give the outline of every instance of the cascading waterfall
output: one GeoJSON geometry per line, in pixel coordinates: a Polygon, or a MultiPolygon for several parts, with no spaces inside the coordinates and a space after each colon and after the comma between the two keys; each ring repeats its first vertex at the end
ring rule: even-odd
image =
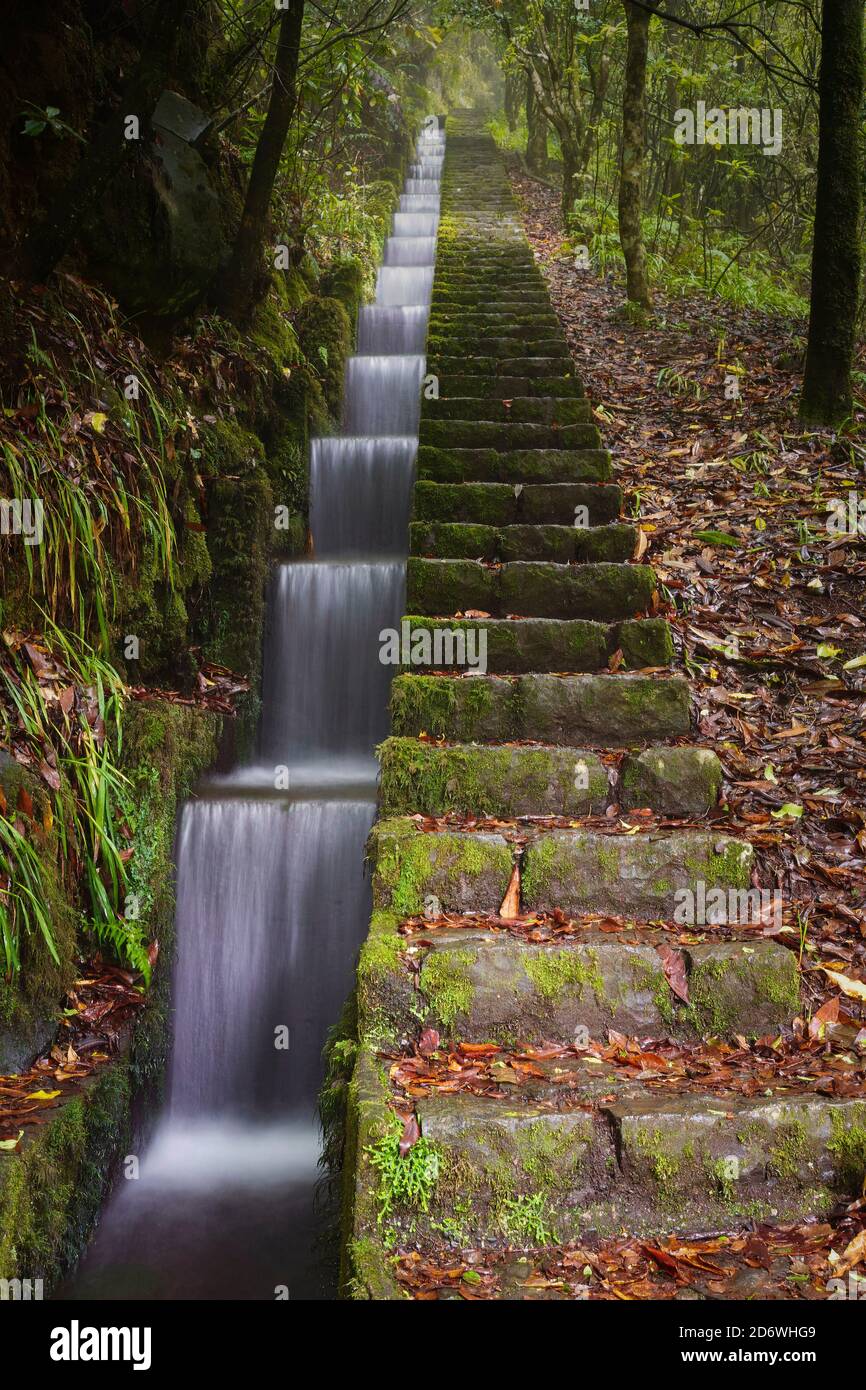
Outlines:
{"type": "Polygon", "coordinates": [[[263,708],[256,760],[226,777],[211,779],[183,809],[178,829],[177,956],[174,989],[175,1022],[167,1105],[141,1162],[139,1180],[118,1182],[89,1251],[64,1295],[69,1298],[274,1298],[279,1287],[302,1299],[333,1297],[333,1271],[321,1252],[314,1201],[319,1147],[315,1108],[322,1077],[321,1049],[351,987],[356,951],[366,932],[370,906],[362,855],[375,810],[375,746],[387,733],[387,699],[392,670],[379,662],[380,630],[399,625],[403,609],[407,539],[445,143],[436,128],[421,135],[378,275],[375,302],[359,312],[358,353],[347,362],[342,435],[313,441],[310,462],[310,522],[315,558],[279,565],[271,583],[264,661],[263,708]]]}

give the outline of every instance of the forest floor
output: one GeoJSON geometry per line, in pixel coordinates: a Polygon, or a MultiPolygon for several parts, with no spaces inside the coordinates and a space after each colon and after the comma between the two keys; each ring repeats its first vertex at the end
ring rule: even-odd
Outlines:
{"type": "Polygon", "coordinates": [[[866,431],[856,429],[837,438],[800,433],[795,419],[800,374],[790,366],[793,325],[702,297],[668,299],[659,293],[645,325],[624,316],[622,287],[575,267],[573,254],[564,254],[558,192],[511,170],[529,241],[542,268],[626,497],[626,510],[647,537],[647,556],[665,587],[681,663],[691,678],[701,742],[715,748],[726,771],[725,829],[752,840],[764,871],[762,882],[782,889],[785,934],[803,940],[804,992],[838,1041],[866,1052],[866,611],[866,537],[836,537],[826,529],[829,499],[866,498],[866,431]],[[725,376],[737,375],[741,400],[725,399],[725,376]]]}

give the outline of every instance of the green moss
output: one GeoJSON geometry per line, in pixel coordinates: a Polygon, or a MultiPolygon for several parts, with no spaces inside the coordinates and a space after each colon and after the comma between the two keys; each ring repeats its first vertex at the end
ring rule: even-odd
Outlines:
{"type": "MultiPolygon", "coordinates": [[[[372,930],[362,947],[359,958],[358,973],[359,982],[366,987],[374,986],[381,983],[401,967],[404,951],[407,944],[406,940],[395,932],[380,930],[372,930]]],[[[396,923],[398,919],[396,915],[388,914],[374,914],[381,919],[385,918],[396,923]]]]}
{"type": "Polygon", "coordinates": [[[662,1209],[674,1212],[682,1207],[684,1199],[680,1180],[682,1154],[673,1154],[665,1147],[665,1136],[658,1127],[651,1132],[642,1126],[636,1132],[634,1143],[636,1152],[647,1166],[655,1185],[658,1203],[662,1209]]]}
{"type": "Polygon", "coordinates": [[[576,988],[579,998],[584,987],[590,987],[598,1000],[603,1000],[605,993],[604,980],[599,967],[597,953],[592,950],[582,953],[571,950],[546,950],[524,957],[523,964],[526,973],[542,996],[549,1001],[558,1000],[565,993],[576,988]]]}
{"type": "Polygon", "coordinates": [[[699,1035],[724,1037],[732,1032],[736,1024],[736,1013],[730,992],[718,989],[718,985],[734,967],[733,959],[716,960],[694,963],[689,979],[689,1003],[687,1015],[695,1030],[699,1035]]]}
{"type": "Polygon", "coordinates": [[[315,370],[321,382],[329,410],[335,419],[340,415],[345,364],[351,346],[351,325],[345,308],[337,299],[313,297],[306,301],[297,313],[295,319],[295,328],[300,346],[307,361],[315,370]]]}
{"type": "Polygon", "coordinates": [[[465,951],[432,952],[427,955],[420,973],[419,988],[426,998],[432,1012],[445,1029],[450,1029],[458,1017],[469,1015],[474,997],[474,986],[467,973],[476,963],[476,952],[465,951]]]}
{"type": "Polygon", "coordinates": [[[354,336],[359,310],[364,300],[365,282],[365,272],[362,263],[355,257],[333,261],[323,274],[320,284],[320,291],[324,296],[338,300],[344,306],[354,336]]]}
{"type": "Polygon", "coordinates": [[[542,900],[549,896],[551,881],[558,865],[560,854],[558,843],[552,836],[543,836],[532,844],[532,855],[524,859],[522,874],[522,892],[526,899],[542,900]]]}
{"type": "Polygon", "coordinates": [[[863,1188],[866,1177],[866,1104],[855,1106],[853,1119],[840,1112],[835,1112],[832,1117],[832,1133],[827,1145],[828,1151],[834,1156],[837,1182],[842,1191],[858,1194],[863,1188]]]}
{"type": "Polygon", "coordinates": [[[668,1028],[672,1028],[677,1021],[677,1011],[675,1005],[675,998],[663,970],[652,965],[646,960],[636,956],[632,964],[632,982],[636,990],[649,992],[661,1019],[668,1028]]]}
{"type": "Polygon", "coordinates": [[[418,831],[412,820],[398,818],[380,822],[370,838],[371,851],[375,856],[374,899],[377,906],[387,908],[403,919],[424,912],[426,895],[433,894],[445,900],[455,897],[465,881],[488,873],[492,878],[491,892],[503,895],[511,872],[511,854],[509,848],[468,834],[427,834],[418,831]]]}
{"type": "Polygon", "coordinates": [[[769,1167],[782,1182],[794,1183],[798,1181],[804,1165],[808,1160],[810,1148],[808,1136],[803,1121],[791,1119],[774,1132],[774,1141],[769,1150],[769,1167]]]}
{"type": "Polygon", "coordinates": [[[43,1278],[50,1289],[78,1257],[94,1220],[110,1174],[113,1159],[128,1140],[130,1081],[125,1062],[107,1064],[81,1095],[63,1105],[44,1126],[28,1132],[18,1153],[0,1155],[0,1278],[43,1278]]]}

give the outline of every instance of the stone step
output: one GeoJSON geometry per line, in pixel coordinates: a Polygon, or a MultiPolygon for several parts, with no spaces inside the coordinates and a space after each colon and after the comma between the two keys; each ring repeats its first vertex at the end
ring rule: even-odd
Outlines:
{"type": "Polygon", "coordinates": [[[591,405],[585,397],[557,399],[550,397],[520,397],[508,401],[486,397],[448,397],[443,394],[437,399],[424,400],[422,407],[422,418],[426,420],[451,420],[458,422],[488,421],[502,423],[537,423],[555,427],[572,424],[592,422],[593,418],[591,405]]]}
{"type": "Polygon", "coordinates": [[[443,309],[451,310],[459,306],[474,307],[485,306],[488,311],[506,311],[513,308],[525,311],[535,308],[545,310],[549,307],[550,299],[547,290],[541,286],[536,290],[512,289],[499,289],[494,286],[479,286],[476,282],[472,288],[462,289],[434,289],[431,300],[431,315],[443,309]]]}
{"type": "MultiPolygon", "coordinates": [[[[490,449],[452,449],[421,444],[417,457],[417,476],[420,481],[441,484],[500,483],[514,485],[525,484],[524,497],[531,484],[552,486],[564,484],[605,483],[612,475],[610,453],[592,444],[581,449],[523,450],[505,453],[490,449]]],[[[608,519],[620,513],[622,506],[622,493],[618,485],[608,491],[608,501],[598,506],[612,506],[615,495],[617,508],[608,519]]],[[[538,519],[555,520],[562,519],[558,513],[552,516],[545,514],[538,519]]],[[[574,505],[584,505],[579,498],[574,505]]]]}
{"type": "MultiPolygon", "coordinates": [[[[517,311],[509,311],[499,314],[481,310],[467,313],[461,310],[457,313],[431,317],[428,324],[429,331],[445,335],[451,331],[469,328],[490,332],[491,336],[500,337],[513,336],[522,330],[526,334],[527,328],[552,328],[556,337],[562,329],[559,320],[552,311],[528,313],[517,311]]],[[[547,336],[536,334],[532,336],[547,336]]]]}
{"type": "Polygon", "coordinates": [[[428,322],[428,340],[460,343],[460,350],[456,346],[453,351],[462,350],[467,343],[471,347],[481,342],[499,342],[516,339],[522,341],[554,340],[561,346],[567,342],[558,323],[536,316],[529,320],[521,320],[510,314],[486,315],[466,315],[462,309],[452,315],[439,315],[428,322]]]}
{"type": "Polygon", "coordinates": [[[482,341],[485,353],[493,356],[504,362],[522,360],[528,356],[557,361],[570,368],[571,363],[570,350],[564,337],[560,335],[523,335],[493,338],[466,331],[461,333],[455,331],[440,335],[428,333],[426,348],[428,356],[463,357],[465,371],[482,341]]]}
{"type": "MultiPolygon", "coordinates": [[[[412,1245],[443,1238],[469,1248],[533,1249],[625,1233],[632,1237],[672,1232],[701,1233],[768,1221],[791,1223],[828,1215],[841,1199],[855,1195],[866,1171],[863,1101],[825,1096],[808,1084],[752,1097],[660,1091],[636,1079],[623,1079],[612,1069],[575,1058],[554,1075],[510,1087],[505,1097],[431,1091],[415,1101],[415,1111],[428,1165],[421,1195],[391,1202],[387,1219],[392,1243],[412,1245]]],[[[386,1074],[371,1050],[362,1050],[353,1082],[355,1149],[358,1155],[354,1207],[354,1243],[371,1267],[381,1238],[377,1214],[384,1185],[381,1154],[398,1163],[402,1127],[388,1106],[390,1092],[386,1074]]],[[[389,1267],[383,1258],[376,1297],[389,1297],[389,1267]]]]}
{"type": "Polygon", "coordinates": [[[635,528],[622,523],[583,528],[553,525],[519,524],[499,528],[477,524],[459,523],[413,522],[410,526],[410,555],[441,559],[452,558],[479,559],[486,562],[543,561],[561,564],[630,561],[634,554],[637,534],[635,528]]]}
{"type": "Polygon", "coordinates": [[[669,624],[662,618],[634,620],[608,625],[589,620],[529,619],[439,619],[414,615],[403,620],[409,624],[408,643],[417,638],[414,655],[403,669],[418,672],[433,670],[462,670],[478,664],[477,655],[483,642],[486,670],[493,673],[596,672],[607,668],[610,656],[622,652],[622,670],[669,666],[673,659],[673,643],[669,624]],[[428,633],[430,656],[426,656],[422,633],[428,633]],[[467,651],[473,659],[467,663],[467,651]]]}
{"type": "Polygon", "coordinates": [[[526,292],[547,298],[545,310],[552,314],[546,282],[538,271],[527,268],[513,268],[506,265],[497,265],[476,274],[453,268],[439,261],[437,265],[436,284],[436,295],[441,296],[446,294],[492,290],[496,294],[503,292],[526,292]]]}
{"type": "Polygon", "coordinates": [[[717,803],[723,775],[717,756],[710,750],[692,747],[654,747],[623,759],[623,768],[603,763],[595,753],[560,746],[443,744],[402,737],[390,737],[381,746],[380,812],[387,816],[419,814],[436,817],[452,813],[502,818],[542,816],[572,817],[603,814],[609,806],[647,807],[672,817],[697,818],[705,816],[717,803]]]}
{"type": "Polygon", "coordinates": [[[754,856],[751,845],[714,832],[682,831],[642,833],[634,836],[574,830],[547,831],[527,847],[522,864],[521,901],[528,911],[551,911],[557,906],[567,913],[604,911],[647,920],[674,920],[684,890],[696,895],[703,889],[748,891],[754,856]]]}
{"type": "Polygon", "coordinates": [[[421,419],[419,445],[453,449],[458,448],[489,449],[500,452],[507,452],[546,449],[553,450],[590,448],[597,447],[599,435],[596,425],[587,423],[569,424],[558,427],[528,423],[507,423],[421,419]]]}
{"type": "Polygon", "coordinates": [[[460,742],[507,742],[525,738],[564,746],[625,747],[688,737],[691,732],[688,683],[680,676],[607,675],[597,674],[560,675],[533,673],[510,678],[499,676],[398,675],[391,685],[391,731],[396,735],[416,737],[423,733],[460,742]]]}
{"type": "MultiPolygon", "coordinates": [[[[686,910],[686,892],[694,897],[694,915],[700,915],[700,902],[707,902],[716,917],[736,916],[744,905],[739,895],[748,892],[755,855],[750,844],[711,830],[652,830],[635,834],[571,828],[543,831],[523,849],[521,865],[520,901],[523,912],[608,913],[646,922],[673,921],[686,910]]],[[[426,899],[435,898],[442,913],[497,913],[510,879],[517,848],[500,833],[461,830],[421,831],[413,819],[397,818],[376,823],[367,848],[373,866],[373,906],[404,918],[424,912],[426,899]]]]}
{"type": "Polygon", "coordinates": [[[595,483],[528,483],[516,486],[505,483],[467,482],[453,484],[432,482],[422,479],[415,484],[413,499],[413,519],[417,521],[475,523],[483,526],[542,525],[570,526],[576,519],[588,521],[591,526],[608,523],[618,518],[622,503],[622,492],[616,485],[599,485],[595,483]]]}
{"type": "Polygon", "coordinates": [[[532,396],[551,397],[559,399],[585,396],[583,385],[577,378],[570,376],[532,378],[528,377],[453,375],[439,378],[440,393],[447,397],[459,396],[473,398],[491,396],[501,400],[532,396]]]}
{"type": "Polygon", "coordinates": [[[469,609],[482,610],[494,617],[515,614],[527,617],[586,618],[607,621],[630,618],[649,611],[657,588],[656,574],[649,566],[634,564],[554,564],[541,561],[511,562],[493,568],[473,560],[428,559],[415,556],[409,559],[407,569],[407,604],[410,609],[429,616],[445,616],[469,609]]]}
{"type": "Polygon", "coordinates": [[[775,1036],[799,1010],[799,974],[795,955],[783,946],[753,933],[723,937],[706,933],[682,946],[664,928],[638,927],[607,934],[590,926],[552,942],[539,943],[472,916],[470,926],[438,924],[406,936],[398,931],[398,918],[384,911],[375,916],[369,948],[362,948],[360,1009],[364,1036],[411,1047],[426,1028],[435,1029],[443,1039],[472,1043],[570,1044],[577,1038],[605,1040],[611,1030],[637,1038],[668,1038],[691,1043],[702,1037],[775,1036]],[[687,1004],[669,986],[659,948],[678,952],[687,1004]]]}
{"type": "Polygon", "coordinates": [[[468,353],[457,356],[450,350],[435,354],[428,350],[427,357],[427,371],[442,378],[449,375],[474,374],[493,377],[518,375],[531,378],[568,375],[574,370],[570,358],[560,357],[535,357],[527,356],[504,359],[490,355],[487,342],[479,341],[476,346],[483,346],[484,356],[468,353]]]}

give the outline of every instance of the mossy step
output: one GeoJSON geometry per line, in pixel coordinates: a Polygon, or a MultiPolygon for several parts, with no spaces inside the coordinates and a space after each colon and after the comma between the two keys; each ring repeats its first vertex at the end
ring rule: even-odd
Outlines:
{"type": "Polygon", "coordinates": [[[500,400],[532,396],[548,396],[558,399],[585,396],[583,384],[575,377],[566,375],[540,378],[499,376],[453,375],[439,378],[439,386],[442,397],[477,397],[492,396],[500,400]]]}
{"type": "Polygon", "coordinates": [[[403,674],[396,677],[391,688],[391,726],[393,734],[416,737],[423,733],[460,742],[504,742],[525,738],[567,746],[626,747],[688,736],[690,732],[689,688],[685,678],[616,674],[560,675],[533,673],[510,678],[493,675],[467,677],[403,674]]]}
{"type": "MultiPolygon", "coordinates": [[[[415,1103],[421,1138],[404,1160],[398,1156],[402,1125],[388,1108],[388,1082],[372,1052],[363,1049],[356,1068],[352,1099],[359,1112],[352,1249],[364,1250],[368,1267],[388,1269],[382,1246],[381,1211],[385,1206],[390,1243],[411,1245],[444,1238],[470,1248],[535,1249],[597,1236],[699,1233],[773,1219],[793,1223],[829,1214],[841,1199],[855,1197],[866,1166],[863,1101],[825,1097],[812,1087],[752,1097],[660,1093],[637,1080],[625,1081],[608,1068],[576,1059],[567,1068],[569,1089],[539,1080],[508,1088],[506,1098],[432,1092],[415,1103]],[[399,1161],[413,1163],[417,1182],[396,1189],[389,1175],[399,1161]]],[[[374,1283],[374,1297],[392,1297],[387,1275],[374,1283]]]]}
{"type": "Polygon", "coordinates": [[[511,877],[513,866],[513,849],[501,834],[481,832],[444,831],[422,834],[414,820],[406,817],[378,821],[373,827],[368,842],[367,851],[372,870],[373,903],[376,909],[396,914],[401,919],[423,913],[431,894],[446,910],[489,911],[501,903],[511,877]]]}
{"type": "Polygon", "coordinates": [[[509,526],[517,524],[568,526],[577,518],[587,520],[592,527],[613,521],[620,515],[623,494],[618,486],[575,482],[514,485],[483,482],[435,483],[422,478],[415,485],[413,499],[413,519],[417,521],[475,523],[484,526],[509,526]]]}
{"type": "Polygon", "coordinates": [[[460,422],[486,421],[512,423],[541,423],[555,427],[578,423],[593,422],[592,407],[586,398],[519,397],[508,401],[486,397],[461,397],[440,395],[439,399],[425,399],[422,404],[422,418],[434,420],[448,419],[460,422]]]}
{"type": "Polygon", "coordinates": [[[426,349],[429,356],[465,356],[464,370],[468,370],[468,364],[482,340],[485,353],[495,357],[501,362],[512,360],[521,360],[527,356],[554,360],[571,365],[570,351],[564,336],[549,334],[528,336],[498,337],[485,336],[480,339],[478,333],[454,330],[444,334],[428,334],[426,349]]]}
{"type": "MultiPolygon", "coordinates": [[[[703,914],[725,919],[753,911],[749,892],[754,853],[750,843],[705,830],[649,831],[635,835],[579,829],[546,830],[526,846],[522,861],[520,900],[524,912],[615,913],[644,922],[683,919],[690,901],[692,918],[703,914]]],[[[424,911],[426,899],[435,898],[443,912],[497,912],[510,878],[514,849],[502,835],[473,831],[421,831],[411,818],[380,820],[370,835],[374,907],[408,917],[424,911]]]]}
{"type": "Polygon", "coordinates": [[[520,376],[533,378],[542,377],[553,377],[571,374],[573,367],[570,358],[528,356],[505,358],[491,355],[488,344],[482,341],[475,345],[483,348],[484,355],[469,353],[458,355],[448,350],[437,354],[427,351],[427,371],[441,378],[451,375],[473,374],[490,377],[520,376]]]}
{"type": "Polygon", "coordinates": [[[537,270],[538,266],[525,238],[518,237],[509,239],[504,245],[497,240],[490,241],[474,235],[473,229],[467,225],[460,234],[455,236],[455,227],[450,214],[446,211],[441,222],[441,263],[446,266],[454,266],[470,273],[475,267],[488,268],[512,267],[537,270]]]}
{"type": "Polygon", "coordinates": [[[419,439],[421,445],[452,449],[463,448],[482,449],[487,448],[501,452],[547,449],[551,450],[593,448],[600,443],[597,426],[588,423],[568,424],[557,427],[542,424],[475,421],[436,420],[427,418],[421,420],[419,439]]]}
{"type": "Polygon", "coordinates": [[[467,271],[448,266],[446,262],[438,261],[436,272],[436,293],[445,293],[492,289],[498,292],[507,291],[525,291],[537,295],[549,295],[548,288],[542,276],[535,268],[510,268],[504,265],[486,269],[480,267],[476,270],[467,271]]]}
{"type": "Polygon", "coordinates": [[[692,747],[665,748],[656,746],[624,761],[623,769],[605,766],[594,753],[559,746],[438,744],[412,738],[390,737],[380,747],[381,772],[380,795],[382,813],[389,816],[418,813],[437,817],[451,812],[499,817],[542,816],[570,817],[604,813],[609,805],[642,806],[676,817],[702,817],[716,805],[722,778],[719,760],[711,750],[692,747]],[[642,786],[640,799],[629,798],[633,762],[643,760],[657,769],[652,786],[642,786]]]}
{"type": "Polygon", "coordinates": [[[413,522],[410,526],[410,555],[423,557],[480,559],[486,562],[547,561],[559,564],[609,562],[625,562],[633,557],[637,532],[633,527],[620,523],[584,528],[557,525],[517,524],[499,528],[479,524],[438,522],[413,522]]]}
{"type": "Polygon", "coordinates": [[[425,930],[408,956],[415,939],[399,934],[397,917],[385,911],[375,913],[368,949],[361,948],[360,1030],[367,1038],[412,1045],[425,1028],[433,1028],[444,1038],[472,1043],[572,1043],[581,1033],[585,1039],[605,1039],[611,1029],[629,1036],[696,1041],[703,1037],[761,1037],[786,1027],[799,1010],[799,974],[795,955],[781,945],[752,934],[673,944],[681,959],[682,981],[689,997],[687,1004],[670,989],[658,947],[671,949],[669,932],[642,926],[616,934],[593,928],[544,944],[498,929],[457,927],[425,930]]]}
{"type": "Polygon", "coordinates": [[[659,814],[672,817],[700,817],[717,803],[722,786],[722,770],[717,755],[710,749],[687,747],[662,747],[654,746],[626,756],[621,767],[618,788],[619,802],[625,810],[650,807],[659,814]]]}
{"type": "MultiPolygon", "coordinates": [[[[560,322],[552,310],[531,312],[509,311],[502,313],[493,313],[487,310],[474,311],[467,313],[462,309],[456,313],[430,317],[429,326],[430,332],[446,334],[452,331],[467,328],[490,331],[492,336],[501,337],[513,336],[521,331],[526,335],[526,330],[540,327],[553,329],[557,335],[560,329],[560,322]]],[[[533,336],[547,336],[544,334],[533,334],[533,336]]]]}
{"type": "Polygon", "coordinates": [[[493,286],[481,287],[476,284],[473,288],[462,290],[437,289],[434,285],[431,301],[431,313],[435,313],[443,309],[451,309],[457,306],[484,307],[489,311],[501,312],[514,308],[526,310],[537,307],[543,309],[547,308],[551,302],[546,289],[530,290],[521,290],[497,289],[493,286]]]}
{"type": "MultiPolygon", "coordinates": [[[[499,483],[515,486],[524,483],[523,497],[529,490],[530,485],[555,487],[565,484],[574,485],[606,483],[613,473],[609,451],[591,445],[582,449],[524,450],[503,453],[493,449],[453,449],[421,444],[417,457],[417,475],[420,482],[442,484],[499,483]]],[[[615,485],[598,491],[607,493],[605,500],[598,500],[590,511],[590,520],[612,519],[622,510],[622,490],[615,485]],[[604,509],[615,506],[608,517],[604,509]]],[[[551,513],[538,513],[538,520],[563,521],[559,511],[551,513]]],[[[591,505],[578,497],[573,505],[591,505]]],[[[446,517],[430,517],[426,519],[450,519],[446,517]]],[[[450,505],[443,494],[443,505],[450,505]]]]}
{"type": "Polygon", "coordinates": [[[466,315],[462,309],[452,314],[441,314],[429,320],[428,327],[429,339],[436,341],[447,341],[457,339],[462,342],[495,341],[514,339],[526,341],[554,340],[561,345],[566,340],[558,323],[548,315],[536,315],[522,322],[510,314],[488,315],[466,315]]]}
{"type": "Polygon", "coordinates": [[[583,618],[607,621],[634,617],[649,610],[658,584],[654,572],[648,565],[596,563],[568,565],[542,561],[508,562],[494,569],[474,560],[439,560],[412,556],[407,565],[407,606],[413,611],[432,616],[443,616],[475,608],[499,617],[517,614],[528,617],[583,618]]]}
{"type": "Polygon", "coordinates": [[[596,672],[605,669],[612,654],[622,652],[622,669],[667,666],[673,661],[673,643],[669,624],[663,619],[629,620],[619,624],[607,625],[589,620],[529,619],[439,619],[413,615],[404,620],[409,624],[410,640],[417,640],[409,669],[418,672],[426,670],[465,670],[469,651],[475,664],[483,642],[487,671],[495,673],[596,672]],[[430,633],[431,657],[424,656],[424,639],[415,634],[430,633]]]}
{"type": "Polygon", "coordinates": [[[684,912],[684,893],[694,894],[694,914],[711,891],[715,894],[710,905],[720,921],[740,909],[739,893],[749,889],[754,856],[751,844],[712,832],[691,830],[623,835],[580,830],[557,830],[544,833],[527,847],[522,866],[521,901],[527,911],[552,911],[557,907],[568,913],[609,912],[646,920],[675,920],[677,912],[684,912]]]}
{"type": "Polygon", "coordinates": [[[414,739],[390,737],[380,747],[380,811],[385,816],[420,814],[438,816],[453,812],[500,817],[551,815],[574,816],[603,813],[608,803],[610,791],[607,769],[596,754],[562,747],[439,745],[414,739]]]}

